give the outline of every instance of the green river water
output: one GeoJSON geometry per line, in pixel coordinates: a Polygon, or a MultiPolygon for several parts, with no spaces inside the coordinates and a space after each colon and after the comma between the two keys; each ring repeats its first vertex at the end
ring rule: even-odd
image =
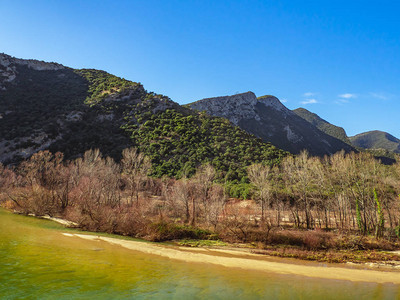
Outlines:
{"type": "Polygon", "coordinates": [[[245,271],[241,269],[220,267],[215,265],[182,262],[130,250],[104,242],[86,240],[62,235],[62,232],[73,232],[51,221],[16,215],[0,209],[0,299],[232,299],[400,299],[400,287],[392,284],[355,283],[347,281],[315,279],[299,276],[279,275],[266,272],[245,271]]]}

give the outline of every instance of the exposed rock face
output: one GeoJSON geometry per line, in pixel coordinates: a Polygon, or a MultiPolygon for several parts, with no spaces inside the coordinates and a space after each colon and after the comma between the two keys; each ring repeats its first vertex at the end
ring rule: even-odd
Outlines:
{"type": "Polygon", "coordinates": [[[265,96],[262,96],[258,98],[257,99],[258,103],[261,103],[268,107],[269,107],[277,111],[283,112],[282,113],[285,118],[286,117],[291,114],[291,111],[282,104],[279,100],[279,99],[273,96],[269,95],[265,96]]]}
{"type": "Polygon", "coordinates": [[[0,139],[0,161],[1,163],[14,160],[12,159],[17,156],[24,159],[28,158],[33,154],[39,151],[47,148],[53,143],[61,138],[61,136],[57,136],[52,139],[44,132],[37,132],[28,136],[21,137],[17,139],[10,140],[0,139]],[[24,144],[26,145],[22,147],[18,145],[24,144]]]}
{"type": "Polygon", "coordinates": [[[280,148],[296,154],[305,149],[309,151],[311,155],[329,155],[341,150],[352,151],[352,147],[337,139],[324,133],[308,122],[298,116],[282,104],[279,99],[273,96],[264,96],[257,98],[255,94],[251,92],[227,96],[203,99],[188,105],[193,109],[206,112],[211,115],[227,118],[234,124],[268,142],[280,148]]]}
{"type": "Polygon", "coordinates": [[[205,111],[209,114],[215,116],[224,117],[230,120],[233,124],[238,125],[239,121],[243,119],[254,119],[259,120],[258,116],[255,112],[254,108],[257,103],[257,99],[254,93],[248,91],[247,93],[211,98],[200,100],[191,104],[191,108],[196,110],[205,111]]]}
{"type": "Polygon", "coordinates": [[[260,122],[260,117],[256,111],[256,106],[259,102],[265,105],[265,106],[281,112],[285,116],[290,112],[276,97],[272,96],[260,97],[259,100],[253,92],[248,92],[230,96],[226,96],[203,99],[190,104],[191,108],[196,110],[205,111],[211,115],[215,116],[224,117],[230,120],[233,124],[238,125],[241,120],[246,119],[254,119],[260,122]]]}
{"type": "Polygon", "coordinates": [[[6,90],[5,84],[14,81],[16,78],[18,73],[17,69],[17,65],[26,66],[31,69],[39,71],[52,70],[52,71],[64,69],[65,67],[60,64],[54,63],[47,63],[42,61],[34,60],[27,60],[15,58],[0,52],[0,90],[6,90]]]}
{"type": "Polygon", "coordinates": [[[29,59],[18,59],[3,53],[0,53],[0,65],[4,67],[11,67],[11,68],[16,64],[21,65],[25,65],[32,69],[40,71],[47,70],[58,70],[66,68],[62,65],[57,63],[52,63],[41,61],[29,59]]]}

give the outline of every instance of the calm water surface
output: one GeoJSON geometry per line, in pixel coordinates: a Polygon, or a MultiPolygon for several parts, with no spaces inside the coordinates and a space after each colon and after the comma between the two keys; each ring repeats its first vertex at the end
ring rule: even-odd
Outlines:
{"type": "Polygon", "coordinates": [[[68,237],[60,234],[67,231],[62,226],[50,221],[15,215],[0,209],[0,299],[214,299],[400,299],[400,287],[395,285],[356,283],[345,281],[313,279],[299,276],[280,275],[202,264],[182,262],[129,250],[104,242],[84,240],[74,237],[68,237]]]}

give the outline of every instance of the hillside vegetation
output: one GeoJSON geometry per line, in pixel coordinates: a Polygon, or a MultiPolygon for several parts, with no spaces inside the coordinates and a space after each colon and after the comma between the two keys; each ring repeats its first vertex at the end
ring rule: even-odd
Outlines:
{"type": "Polygon", "coordinates": [[[328,122],[321,118],[316,114],[311,112],[306,109],[302,108],[298,108],[292,111],[295,113],[299,116],[315,126],[323,132],[340,140],[350,145],[351,145],[351,143],[345,131],[342,127],[336,126],[328,122]]]}
{"type": "Polygon", "coordinates": [[[350,137],[350,139],[354,146],[365,149],[381,149],[397,153],[400,153],[400,140],[386,132],[378,131],[371,131],[363,133],[350,137]]]}
{"type": "Polygon", "coordinates": [[[319,117],[318,115],[303,108],[299,108],[292,111],[325,133],[343,141],[348,144],[353,146],[359,151],[370,153],[378,160],[385,164],[394,164],[397,158],[396,153],[400,153],[396,149],[396,141],[397,139],[387,133],[379,132],[363,133],[349,138],[343,128],[333,125],[319,117]]]}
{"type": "Polygon", "coordinates": [[[400,227],[400,162],[389,166],[381,164],[368,153],[349,153],[353,148],[339,140],[324,133],[283,106],[276,97],[269,96],[257,98],[252,92],[200,101],[198,111],[178,105],[166,96],[146,91],[140,83],[129,81],[98,70],[88,69],[77,70],[43,62],[18,60],[0,53],[0,160],[6,164],[0,164],[0,205],[24,214],[57,216],[75,222],[81,229],[121,234],[156,241],[180,239],[202,239],[244,243],[267,254],[337,262],[366,260],[396,261],[395,255],[374,251],[399,249],[400,227]],[[309,155],[305,150],[294,157],[240,128],[248,128],[250,132],[266,138],[274,133],[278,141],[283,135],[285,143],[309,145],[319,154],[337,152],[323,158],[309,155]],[[231,119],[206,114],[202,108],[225,115],[231,119]]]}
{"type": "Polygon", "coordinates": [[[63,152],[66,160],[81,157],[86,150],[97,148],[105,155],[119,160],[123,149],[134,146],[149,157],[153,166],[152,171],[153,176],[191,176],[198,165],[209,162],[217,169],[219,180],[246,180],[245,167],[253,163],[262,162],[272,165],[277,164],[286,153],[234,126],[225,119],[205,115],[183,107],[162,95],[146,91],[141,84],[123,79],[99,70],[89,69],[76,70],[64,67],[55,69],[43,62],[42,64],[49,69],[36,69],[10,57],[3,55],[11,62],[3,72],[11,68],[16,78],[11,81],[3,80],[4,89],[0,89],[0,114],[1,147],[0,160],[6,163],[16,163],[30,156],[37,151],[48,149],[54,153],[58,151],[63,152]]]}
{"type": "Polygon", "coordinates": [[[261,248],[260,252],[265,254],[331,262],[387,261],[394,266],[400,265],[398,255],[377,250],[399,250],[400,226],[400,204],[399,199],[400,163],[388,167],[378,163],[371,155],[363,153],[345,155],[343,151],[327,158],[309,157],[305,151],[296,157],[286,156],[280,165],[272,168],[261,164],[253,164],[245,170],[250,180],[252,201],[240,201],[228,198],[223,185],[215,181],[218,172],[209,164],[200,165],[191,178],[172,179],[148,177],[149,159],[133,148],[123,150],[123,158],[119,164],[110,158],[103,158],[98,150],[87,151],[82,157],[65,163],[62,153],[39,152],[13,170],[0,165],[0,205],[27,214],[58,216],[74,222],[85,230],[122,234],[157,241],[181,239],[184,245],[202,244],[186,240],[195,239],[219,240],[244,243],[253,248],[261,248]]]}

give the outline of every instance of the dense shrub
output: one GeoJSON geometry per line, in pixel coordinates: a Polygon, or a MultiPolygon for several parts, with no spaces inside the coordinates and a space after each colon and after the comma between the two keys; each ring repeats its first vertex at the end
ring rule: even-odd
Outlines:
{"type": "Polygon", "coordinates": [[[150,239],[153,241],[162,241],[180,239],[207,239],[212,236],[212,232],[205,230],[189,226],[163,222],[159,222],[151,225],[151,235],[150,239]]]}

